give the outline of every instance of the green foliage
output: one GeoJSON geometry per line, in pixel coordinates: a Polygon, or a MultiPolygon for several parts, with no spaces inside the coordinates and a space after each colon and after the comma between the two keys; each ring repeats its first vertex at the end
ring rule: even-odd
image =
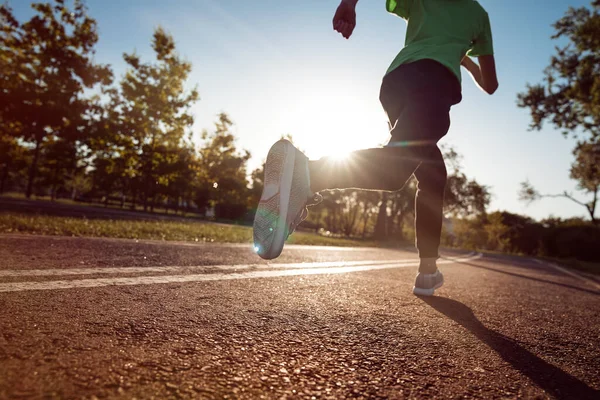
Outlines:
{"type": "Polygon", "coordinates": [[[29,21],[22,23],[16,19],[7,5],[0,5],[0,45],[2,49],[1,77],[3,90],[0,105],[0,124],[8,127],[8,134],[19,138],[26,143],[31,143],[34,149],[30,169],[26,196],[31,195],[40,157],[40,151],[47,138],[73,143],[82,139],[86,130],[90,100],[84,97],[84,90],[99,84],[109,84],[112,77],[111,69],[104,65],[98,65],[93,62],[94,47],[98,40],[95,20],[89,17],[83,2],[75,0],[71,10],[62,0],[55,0],[54,4],[46,3],[33,3],[32,7],[36,13],[29,21]]]}
{"type": "Polygon", "coordinates": [[[591,225],[570,225],[566,224],[557,226],[550,227],[544,230],[539,253],[540,255],[564,259],[564,258],[575,259],[583,261],[600,261],[600,246],[597,245],[600,243],[600,227],[591,225]]]}
{"type": "Polygon", "coordinates": [[[568,199],[584,207],[588,213],[592,223],[598,224],[599,222],[595,215],[598,203],[600,190],[600,143],[580,142],[573,152],[575,159],[571,167],[570,177],[578,182],[578,189],[591,194],[591,199],[587,202],[579,200],[573,194],[566,191],[558,194],[543,194],[536,190],[529,181],[522,182],[518,195],[520,200],[528,204],[543,198],[555,198],[560,197],[568,199]]]}
{"type": "Polygon", "coordinates": [[[463,218],[451,219],[444,227],[442,237],[442,244],[445,246],[460,248],[470,250],[475,250],[488,249],[488,233],[484,228],[486,223],[485,219],[480,217],[478,218],[463,218]]]}
{"type": "Polygon", "coordinates": [[[506,252],[511,250],[511,241],[508,235],[510,234],[511,227],[506,224],[503,214],[498,212],[493,213],[488,215],[483,227],[485,234],[483,238],[487,241],[485,248],[492,250],[506,252]]]}
{"type": "Polygon", "coordinates": [[[588,202],[579,200],[566,191],[561,194],[539,194],[528,181],[523,183],[519,195],[522,201],[530,202],[546,197],[565,197],[585,207],[590,215],[592,222],[597,223],[595,215],[600,188],[599,150],[600,146],[600,39],[600,0],[593,0],[590,7],[570,8],[562,18],[554,24],[555,32],[551,39],[564,39],[568,44],[556,48],[556,53],[552,58],[550,64],[546,69],[542,84],[528,85],[525,92],[518,95],[518,106],[529,109],[532,120],[530,127],[538,130],[542,128],[544,121],[549,121],[556,127],[563,130],[564,136],[573,135],[582,137],[574,151],[575,160],[571,168],[571,178],[578,182],[579,189],[592,195],[592,200],[588,202]]]}
{"type": "Polygon", "coordinates": [[[469,179],[462,171],[461,160],[461,156],[453,147],[444,147],[443,151],[448,171],[448,176],[444,201],[444,211],[446,216],[460,217],[479,216],[485,214],[487,208],[491,200],[491,196],[489,187],[479,184],[475,179],[469,179]]]}
{"type": "Polygon", "coordinates": [[[253,170],[250,176],[251,186],[250,188],[249,199],[251,206],[258,204],[264,187],[264,176],[265,162],[260,167],[253,170]]]}
{"type": "Polygon", "coordinates": [[[239,151],[235,144],[235,137],[231,130],[233,123],[226,114],[220,113],[213,132],[204,131],[202,137],[205,145],[198,150],[198,160],[199,170],[197,196],[197,204],[201,207],[206,207],[210,205],[217,205],[216,214],[217,218],[236,219],[242,217],[249,205],[249,192],[247,188],[248,184],[246,177],[246,166],[251,154],[247,151],[239,151]]]}
{"type": "MultiPolygon", "coordinates": [[[[155,59],[145,60],[135,53],[123,54],[128,70],[115,86],[110,67],[93,62],[94,49],[98,41],[97,26],[81,0],[54,0],[49,3],[33,3],[34,15],[29,21],[18,21],[7,4],[0,7],[0,193],[8,189],[58,198],[103,198],[106,207],[112,202],[135,209],[200,212],[221,219],[249,219],[248,211],[259,201],[263,186],[264,165],[248,174],[249,152],[238,149],[232,121],[226,113],[219,114],[213,130],[204,130],[200,147],[193,143],[191,106],[199,99],[197,88],[186,89],[192,66],[178,55],[174,38],[160,27],[155,30],[151,42],[155,59]]],[[[590,8],[571,9],[556,25],[555,38],[566,39],[569,44],[557,50],[541,85],[528,86],[527,92],[519,95],[519,105],[531,110],[532,128],[540,129],[545,120],[570,133],[584,135],[575,150],[570,176],[578,182],[579,189],[593,195],[589,202],[580,201],[569,193],[554,195],[539,194],[531,184],[524,183],[520,194],[526,202],[560,195],[585,206],[594,222],[600,184],[600,41],[600,1],[595,0],[590,8]]],[[[444,244],[468,248],[597,260],[598,230],[584,221],[549,219],[538,223],[526,217],[504,212],[485,213],[490,201],[490,189],[463,174],[459,154],[450,147],[443,150],[449,171],[443,212],[450,221],[444,229],[444,244]]],[[[414,179],[399,192],[387,193],[353,190],[324,192],[324,202],[313,208],[302,228],[326,233],[326,237],[297,232],[290,240],[297,243],[355,245],[365,242],[341,241],[336,237],[377,238],[382,242],[406,240],[411,233],[416,187],[414,179]]],[[[174,223],[94,221],[3,215],[0,231],[185,240],[250,241],[250,228],[243,227],[227,229],[194,222],[174,223]]]]}
{"type": "MultiPolygon", "coordinates": [[[[339,190],[323,192],[324,201],[319,205],[310,209],[309,220],[302,225],[316,230],[321,229],[334,235],[342,235],[348,237],[366,237],[370,236],[380,241],[397,241],[402,242],[406,240],[414,215],[415,196],[417,189],[416,180],[412,179],[398,192],[381,192],[353,190],[339,190]]],[[[473,216],[484,215],[491,198],[488,187],[481,185],[476,181],[468,179],[461,169],[460,156],[453,148],[446,148],[444,154],[449,170],[449,174],[444,207],[447,216],[473,216]]]]}
{"type": "Polygon", "coordinates": [[[442,244],[446,246],[481,251],[493,251],[540,257],[550,257],[595,262],[600,261],[600,228],[580,219],[573,219],[563,220],[553,217],[547,219],[541,222],[537,222],[527,217],[503,211],[498,211],[483,216],[472,218],[460,218],[454,219],[445,227],[442,237],[442,244]]]}
{"type": "Polygon", "coordinates": [[[133,166],[132,187],[140,191],[144,207],[149,203],[152,208],[160,195],[164,196],[178,187],[175,183],[178,177],[179,169],[187,167],[180,162],[188,156],[186,148],[192,145],[185,142],[186,134],[193,121],[189,108],[198,98],[198,91],[194,89],[187,93],[183,87],[191,70],[191,64],[181,59],[176,53],[174,39],[161,28],[157,28],[154,33],[152,44],[156,57],[156,62],[143,63],[136,54],[124,54],[124,59],[130,67],[120,84],[121,108],[120,128],[123,135],[128,135],[132,140],[124,150],[133,166]]]}
{"type": "Polygon", "coordinates": [[[92,127],[89,145],[93,153],[92,161],[93,193],[108,200],[112,196],[120,197],[129,196],[133,209],[139,199],[145,209],[153,210],[156,204],[171,206],[177,210],[181,204],[190,205],[193,194],[189,183],[193,181],[196,170],[196,157],[191,138],[191,126],[194,120],[188,110],[198,98],[197,90],[186,91],[184,87],[192,66],[177,55],[173,38],[161,28],[157,28],[153,34],[152,46],[156,58],[155,62],[144,62],[135,54],[124,54],[124,59],[129,67],[118,88],[105,88],[104,92],[109,100],[104,104],[96,104],[95,108],[99,116],[92,127]]]}
{"type": "Polygon", "coordinates": [[[600,187],[600,141],[597,143],[579,143],[573,152],[576,159],[571,168],[570,177],[578,182],[579,189],[594,193],[598,192],[598,188],[600,187]]]}
{"type": "Polygon", "coordinates": [[[6,134],[2,134],[0,137],[0,194],[18,185],[19,181],[22,181],[26,173],[26,167],[29,162],[27,149],[19,143],[17,139],[6,134]]]}
{"type": "Polygon", "coordinates": [[[552,58],[550,64],[546,69],[543,84],[527,85],[527,91],[518,95],[518,106],[529,109],[532,117],[532,129],[541,129],[544,121],[548,120],[557,127],[564,130],[565,135],[576,134],[577,127],[594,139],[600,138],[600,43],[600,1],[594,0],[590,8],[570,8],[562,18],[554,24],[555,32],[551,39],[562,39],[567,41],[566,45],[557,48],[557,52],[552,58]]]}

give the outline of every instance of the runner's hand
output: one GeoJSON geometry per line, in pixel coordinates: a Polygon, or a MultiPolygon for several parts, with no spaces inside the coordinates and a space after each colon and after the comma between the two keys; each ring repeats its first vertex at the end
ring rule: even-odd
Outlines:
{"type": "Polygon", "coordinates": [[[333,26],[334,30],[340,33],[344,38],[348,39],[351,35],[356,25],[356,15],[355,6],[356,2],[351,0],[342,0],[340,4],[337,9],[333,19],[333,26]]]}

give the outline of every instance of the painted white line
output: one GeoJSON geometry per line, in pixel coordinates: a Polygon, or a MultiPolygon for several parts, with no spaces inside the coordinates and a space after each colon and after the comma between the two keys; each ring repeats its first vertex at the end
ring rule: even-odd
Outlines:
{"type": "MultiPolygon", "coordinates": [[[[393,268],[404,268],[418,265],[418,259],[410,262],[378,265],[366,265],[339,267],[325,267],[294,269],[254,271],[239,273],[226,273],[160,276],[151,276],[124,278],[103,278],[62,281],[0,283],[0,292],[9,292],[39,290],[51,290],[113,286],[122,286],[193,282],[225,280],[263,278],[294,276],[303,275],[336,274],[393,268]]],[[[439,260],[438,264],[451,264],[457,262],[471,261],[480,258],[482,254],[476,254],[472,256],[452,259],[439,260]]]]}
{"type": "Polygon", "coordinates": [[[538,259],[533,259],[537,262],[543,265],[551,267],[565,274],[576,278],[590,284],[595,288],[600,289],[600,284],[592,279],[576,273],[572,271],[557,265],[553,263],[543,261],[538,259]]]}
{"type": "MultiPolygon", "coordinates": [[[[77,237],[53,235],[12,234],[2,233],[0,238],[4,238],[28,240],[39,238],[47,239],[55,241],[62,240],[66,241],[83,240],[87,241],[124,242],[130,244],[161,245],[169,244],[169,246],[177,246],[194,247],[199,249],[203,246],[209,246],[212,248],[244,248],[253,253],[253,243],[222,243],[188,242],[172,241],[166,242],[161,240],[116,238],[84,237],[77,237]]],[[[352,247],[312,245],[286,244],[285,247],[286,250],[311,250],[343,252],[368,251],[387,250],[371,247],[352,247]]],[[[220,225],[222,224],[209,222],[211,224],[220,225]]]]}
{"type": "Polygon", "coordinates": [[[41,276],[95,275],[100,274],[126,274],[149,273],[176,273],[198,271],[202,272],[235,271],[251,269],[269,269],[273,268],[284,269],[325,268],[341,267],[361,265],[397,264],[414,263],[415,259],[411,260],[382,260],[327,262],[301,263],[248,264],[232,265],[179,266],[147,267],[115,267],[51,269],[19,270],[8,270],[0,271],[0,277],[41,276]]]}

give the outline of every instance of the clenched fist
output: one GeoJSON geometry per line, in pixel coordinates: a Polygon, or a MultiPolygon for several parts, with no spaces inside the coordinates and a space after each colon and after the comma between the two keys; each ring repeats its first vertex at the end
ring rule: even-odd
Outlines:
{"type": "Polygon", "coordinates": [[[334,30],[338,32],[347,39],[350,37],[356,25],[356,13],[355,9],[357,0],[342,0],[340,4],[337,9],[333,19],[333,26],[334,30]]]}

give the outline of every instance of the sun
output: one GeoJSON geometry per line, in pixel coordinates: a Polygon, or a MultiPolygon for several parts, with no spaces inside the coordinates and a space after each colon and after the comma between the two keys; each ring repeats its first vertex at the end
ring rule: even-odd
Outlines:
{"type": "Polygon", "coordinates": [[[351,153],[351,150],[335,149],[336,150],[326,155],[336,161],[344,161],[348,159],[351,153]]]}
{"type": "Polygon", "coordinates": [[[293,138],[294,143],[311,159],[319,159],[323,157],[331,157],[336,160],[343,161],[348,161],[348,156],[355,150],[379,146],[389,138],[386,117],[379,104],[369,96],[351,92],[348,88],[336,86],[332,83],[327,83],[321,87],[315,86],[311,87],[297,88],[284,114],[279,116],[284,119],[293,138]]]}

